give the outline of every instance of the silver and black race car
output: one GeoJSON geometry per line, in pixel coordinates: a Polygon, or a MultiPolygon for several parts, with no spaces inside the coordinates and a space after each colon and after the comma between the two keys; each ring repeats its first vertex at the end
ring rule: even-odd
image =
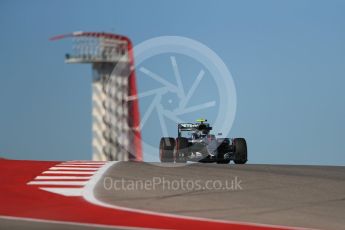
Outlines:
{"type": "Polygon", "coordinates": [[[187,161],[208,162],[215,162],[221,164],[228,164],[232,159],[235,164],[245,164],[247,161],[247,149],[246,140],[243,138],[218,138],[209,132],[213,129],[205,119],[198,119],[196,123],[182,123],[178,124],[178,136],[176,139],[171,137],[163,137],[160,141],[159,151],[160,161],[163,162],[179,162],[183,163],[187,161]]]}

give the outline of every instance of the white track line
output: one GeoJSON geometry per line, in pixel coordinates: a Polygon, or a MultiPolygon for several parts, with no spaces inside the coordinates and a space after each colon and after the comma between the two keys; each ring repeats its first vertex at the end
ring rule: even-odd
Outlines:
{"type": "Polygon", "coordinates": [[[30,185],[74,185],[83,186],[87,184],[89,182],[87,181],[31,181],[27,184],[30,185]]]}
{"type": "Polygon", "coordinates": [[[84,172],[80,171],[81,172],[73,171],[45,171],[41,174],[76,174],[91,175],[95,174],[96,171],[85,172],[84,170],[84,172]]]}
{"type": "Polygon", "coordinates": [[[82,179],[88,180],[92,177],[90,176],[38,176],[34,179],[37,180],[48,180],[53,179],[51,180],[64,179],[79,179],[77,180],[82,179]]]}
{"type": "Polygon", "coordinates": [[[68,161],[66,162],[61,162],[61,164],[82,164],[97,165],[103,165],[107,163],[105,162],[80,162],[68,161]]]}
{"type": "Polygon", "coordinates": [[[82,164],[57,164],[59,165],[55,165],[55,167],[97,167],[99,168],[103,166],[104,165],[98,165],[82,164]]]}
{"type": "Polygon", "coordinates": [[[85,171],[90,170],[90,171],[93,170],[97,170],[100,168],[90,168],[92,167],[88,168],[74,167],[52,167],[48,169],[51,170],[80,170],[84,171],[87,170],[85,171]]]}
{"type": "Polygon", "coordinates": [[[90,166],[99,167],[104,165],[104,163],[100,164],[96,164],[84,163],[77,163],[67,162],[58,163],[61,165],[78,165],[76,166],[85,165],[90,166]]]}
{"type": "Polygon", "coordinates": [[[40,187],[40,189],[45,191],[61,195],[66,196],[81,196],[83,191],[83,188],[60,188],[44,187],[40,187]]]}

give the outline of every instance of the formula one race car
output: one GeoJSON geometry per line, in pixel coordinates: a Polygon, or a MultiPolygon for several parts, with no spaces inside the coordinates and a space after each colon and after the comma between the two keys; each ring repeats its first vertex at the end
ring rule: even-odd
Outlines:
{"type": "Polygon", "coordinates": [[[209,162],[215,162],[221,164],[228,164],[232,159],[235,164],[245,164],[247,161],[247,149],[246,140],[243,138],[216,138],[214,134],[209,134],[212,129],[206,119],[200,119],[195,123],[182,123],[178,124],[178,136],[176,139],[171,137],[163,137],[160,141],[159,151],[160,161],[163,162],[178,162],[185,163],[186,161],[209,162]]]}

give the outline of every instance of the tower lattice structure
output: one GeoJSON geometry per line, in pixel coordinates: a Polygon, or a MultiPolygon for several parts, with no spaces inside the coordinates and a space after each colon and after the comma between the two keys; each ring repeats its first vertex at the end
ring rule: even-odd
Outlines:
{"type": "Polygon", "coordinates": [[[134,68],[134,60],[131,40],[125,36],[107,33],[85,32],[75,32],[71,34],[55,36],[51,40],[56,40],[68,37],[72,37],[73,41],[73,49],[70,54],[66,54],[65,63],[82,63],[91,64],[93,72],[92,83],[92,144],[93,160],[133,160],[142,161],[141,133],[139,127],[140,123],[139,104],[137,97],[136,78],[134,68]]]}

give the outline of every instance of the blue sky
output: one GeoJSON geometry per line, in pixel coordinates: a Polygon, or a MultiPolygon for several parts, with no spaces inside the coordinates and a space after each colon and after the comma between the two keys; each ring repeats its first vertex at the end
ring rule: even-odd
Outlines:
{"type": "MultiPolygon", "coordinates": [[[[0,56],[0,156],[16,159],[37,159],[50,160],[87,159],[91,158],[91,68],[87,65],[67,65],[63,63],[64,54],[72,48],[70,41],[52,42],[47,39],[54,35],[75,31],[103,31],[128,35],[136,45],[153,37],[170,35],[187,37],[200,42],[212,49],[224,62],[231,72],[237,90],[237,110],[230,136],[244,136],[248,141],[250,163],[345,165],[344,142],[345,132],[345,77],[345,2],[341,0],[323,1],[307,0],[213,1],[22,1],[7,1],[0,2],[1,51],[0,56]]],[[[150,121],[143,131],[144,139],[153,143],[156,137],[146,130],[159,130],[157,122],[150,121]]],[[[168,74],[169,69],[162,64],[166,57],[162,56],[159,60],[152,60],[146,64],[168,74]]],[[[145,91],[152,83],[138,72],[138,91],[145,91]]],[[[183,61],[184,57],[175,56],[181,67],[190,75],[196,67],[183,61]]],[[[218,92],[210,90],[211,97],[218,98],[218,92]]],[[[150,161],[153,153],[144,153],[150,161]]],[[[201,113],[213,117],[212,111],[201,113]]],[[[144,114],[145,101],[140,108],[144,114]]]]}

